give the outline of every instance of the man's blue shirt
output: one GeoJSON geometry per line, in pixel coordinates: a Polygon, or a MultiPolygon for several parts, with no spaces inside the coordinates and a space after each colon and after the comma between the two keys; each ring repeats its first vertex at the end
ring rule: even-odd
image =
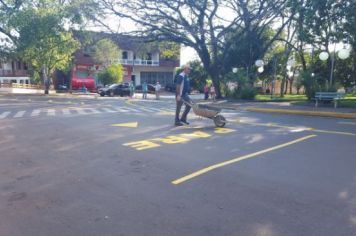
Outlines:
{"type": "Polygon", "coordinates": [[[190,82],[188,77],[183,73],[182,73],[177,76],[176,85],[181,85],[183,86],[182,93],[181,95],[183,96],[184,95],[188,95],[190,90],[190,82]]]}

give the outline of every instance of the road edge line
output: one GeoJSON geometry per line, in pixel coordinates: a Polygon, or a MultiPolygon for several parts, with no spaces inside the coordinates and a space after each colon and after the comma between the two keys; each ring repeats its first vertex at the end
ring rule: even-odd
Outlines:
{"type": "Polygon", "coordinates": [[[287,114],[298,115],[311,116],[328,117],[339,118],[352,119],[356,119],[356,114],[352,113],[329,112],[327,112],[309,111],[299,110],[291,110],[281,109],[261,108],[249,107],[244,109],[247,111],[253,112],[272,113],[278,113],[287,114]]]}
{"type": "Polygon", "coordinates": [[[183,177],[177,179],[171,182],[174,185],[178,185],[183,183],[194,178],[216,169],[244,160],[248,159],[276,150],[301,142],[302,142],[311,138],[317,137],[317,135],[309,135],[304,137],[285,143],[272,147],[256,152],[238,157],[231,160],[215,164],[204,168],[183,177]]]}

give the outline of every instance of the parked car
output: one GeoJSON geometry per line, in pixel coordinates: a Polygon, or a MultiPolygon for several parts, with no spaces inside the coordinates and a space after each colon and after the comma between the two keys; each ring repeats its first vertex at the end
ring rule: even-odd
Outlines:
{"type": "Polygon", "coordinates": [[[122,97],[123,96],[129,96],[130,94],[129,84],[125,83],[121,84],[113,84],[108,87],[105,87],[98,89],[98,94],[100,94],[100,96],[105,96],[105,95],[109,96],[113,96],[118,95],[122,97]]]}
{"type": "MultiPolygon", "coordinates": [[[[150,93],[154,94],[155,92],[155,86],[151,84],[147,84],[148,92],[149,93],[150,93]]],[[[135,88],[136,91],[138,92],[142,92],[142,83],[141,85],[137,85],[135,88]]]]}
{"type": "Polygon", "coordinates": [[[165,86],[165,90],[171,92],[175,92],[176,88],[176,85],[174,84],[168,84],[165,86]]]}
{"type": "Polygon", "coordinates": [[[57,85],[57,87],[56,92],[59,93],[65,93],[69,91],[67,90],[69,90],[67,85],[65,84],[59,84],[61,85],[57,85]]]}

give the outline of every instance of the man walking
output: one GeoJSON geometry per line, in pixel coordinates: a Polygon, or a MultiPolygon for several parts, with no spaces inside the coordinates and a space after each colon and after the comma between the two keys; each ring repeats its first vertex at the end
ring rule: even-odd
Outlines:
{"type": "Polygon", "coordinates": [[[176,104],[175,125],[177,126],[181,126],[185,124],[189,124],[187,121],[187,116],[191,108],[188,103],[191,101],[189,95],[190,86],[190,82],[188,77],[190,73],[190,67],[186,65],[183,70],[183,72],[179,74],[176,78],[176,104]],[[185,109],[181,117],[179,119],[181,107],[185,101],[185,109]]]}
{"type": "Polygon", "coordinates": [[[145,81],[142,85],[142,97],[143,99],[147,99],[148,86],[146,82],[145,81]]]}
{"type": "Polygon", "coordinates": [[[155,86],[156,100],[159,100],[160,98],[160,92],[161,86],[159,82],[157,81],[156,85],[155,86]]]}

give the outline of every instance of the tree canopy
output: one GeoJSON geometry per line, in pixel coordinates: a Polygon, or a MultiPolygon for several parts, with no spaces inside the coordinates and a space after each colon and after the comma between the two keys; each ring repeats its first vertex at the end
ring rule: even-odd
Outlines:
{"type": "MultiPolygon", "coordinates": [[[[261,36],[265,28],[271,26],[281,17],[288,19],[278,26],[275,32],[275,36],[281,33],[289,20],[284,13],[287,6],[287,0],[265,0],[255,1],[233,0],[201,0],[197,1],[175,0],[168,0],[164,1],[156,0],[141,0],[125,1],[105,0],[101,2],[102,8],[120,17],[124,17],[136,23],[140,28],[132,33],[145,36],[159,41],[166,40],[190,46],[195,49],[208,73],[211,77],[214,83],[215,87],[219,88],[222,72],[222,67],[232,46],[232,42],[227,40],[228,35],[234,33],[236,39],[245,35],[250,35],[261,36]]],[[[265,52],[273,41],[271,41],[264,50],[265,52]]],[[[250,62],[248,66],[252,66],[254,62],[250,62]]]]}
{"type": "Polygon", "coordinates": [[[120,51],[120,50],[116,44],[109,39],[101,39],[95,44],[93,48],[93,52],[92,56],[95,62],[99,64],[101,64],[105,67],[107,67],[116,62],[119,57],[120,51]]]}

